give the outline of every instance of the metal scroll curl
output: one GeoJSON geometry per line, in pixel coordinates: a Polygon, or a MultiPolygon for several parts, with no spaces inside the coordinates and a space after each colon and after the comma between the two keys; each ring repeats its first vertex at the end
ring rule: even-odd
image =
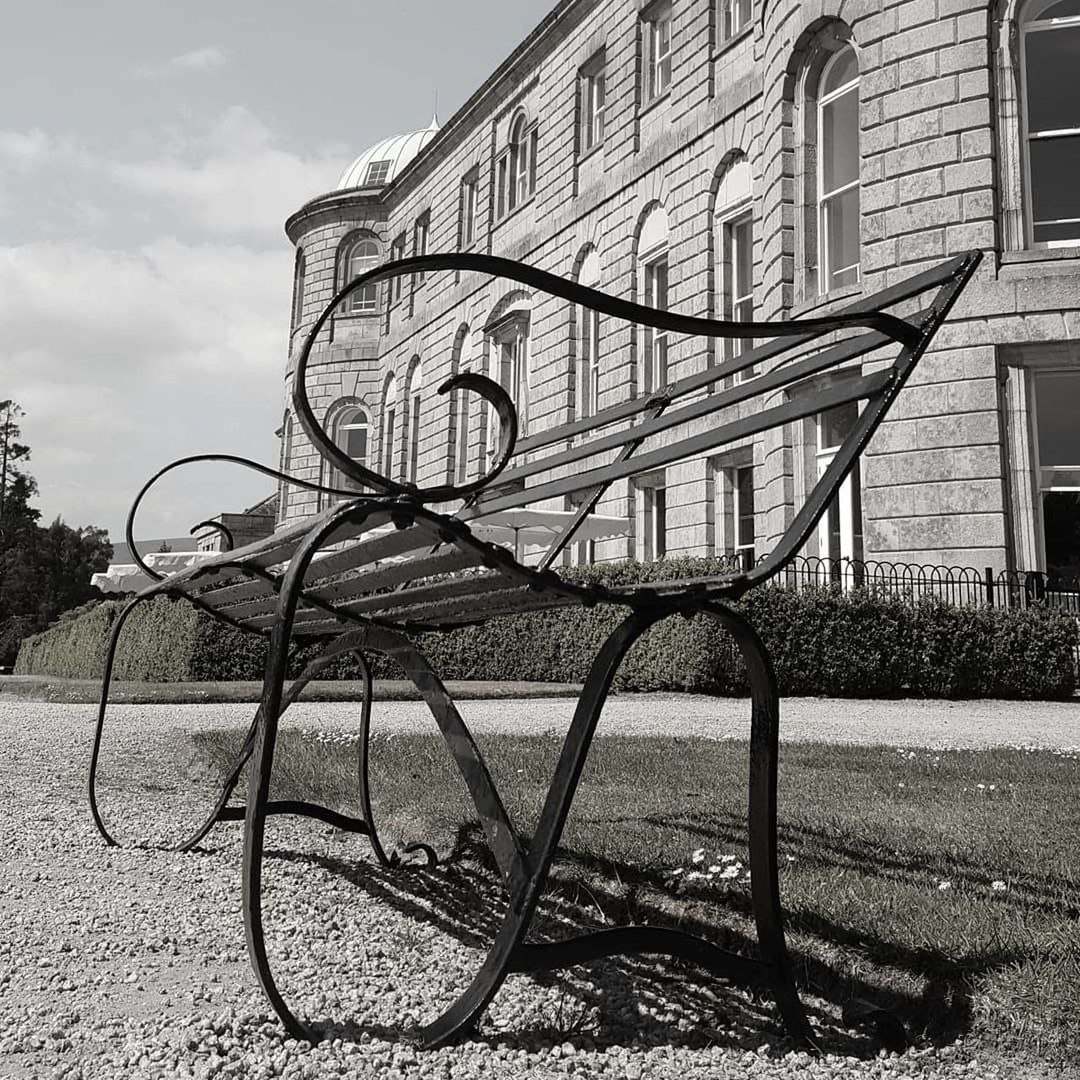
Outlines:
{"type": "MultiPolygon", "coordinates": [[[[142,500],[158,480],[173,470],[189,464],[208,462],[225,462],[239,465],[285,483],[320,493],[348,498],[356,498],[359,494],[355,490],[325,485],[297,477],[266,466],[256,461],[238,455],[215,453],[208,453],[183,457],[165,466],[148,479],[136,496],[129,511],[125,527],[125,538],[132,557],[142,571],[155,581],[162,581],[165,576],[148,565],[137,551],[134,536],[134,521],[142,500]]],[[[199,527],[212,527],[227,537],[230,551],[233,546],[227,529],[219,523],[205,521],[193,526],[192,532],[199,527]]]]}
{"type": "Polygon", "coordinates": [[[372,282],[394,276],[401,263],[387,265],[357,278],[345,286],[335,295],[308,332],[294,373],[292,399],[294,414],[318,451],[336,470],[353,481],[387,495],[408,497],[422,503],[451,501],[468,498],[492,483],[504,469],[513,453],[517,438],[518,424],[516,409],[511,398],[499,384],[485,376],[471,372],[463,372],[451,377],[438,387],[439,395],[461,390],[475,392],[493,406],[499,421],[499,439],[492,463],[485,474],[472,482],[460,485],[448,484],[426,487],[400,482],[366,467],[344,453],[333,441],[317,420],[309,402],[306,385],[307,366],[318,334],[348,295],[372,282]]]}

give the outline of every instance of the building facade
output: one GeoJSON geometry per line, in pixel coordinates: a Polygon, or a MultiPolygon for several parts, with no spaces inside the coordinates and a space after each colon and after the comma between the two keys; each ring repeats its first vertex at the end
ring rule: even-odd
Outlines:
{"type": "MultiPolygon", "coordinates": [[[[903,0],[562,0],[449,122],[373,146],[347,170],[339,190],[312,199],[286,222],[297,256],[281,465],[301,477],[333,482],[287,409],[293,362],[308,328],[343,283],[381,261],[422,252],[475,251],[507,256],[639,302],[701,316],[769,319],[823,314],[971,247],[987,253],[978,273],[807,548],[826,557],[1066,572],[1080,567],[1080,202],[1072,165],[1080,162],[1080,0],[903,0]]],[[[565,422],[704,368],[727,345],[647,331],[480,275],[421,274],[352,294],[316,347],[308,377],[314,408],[340,447],[377,470],[426,485],[479,476],[492,438],[477,399],[435,393],[449,374],[469,369],[491,375],[512,392],[527,431],[565,422]]],[[[612,489],[597,511],[627,518],[627,536],[573,549],[572,557],[601,559],[767,552],[842,438],[850,418],[841,410],[612,489]]],[[[317,497],[294,487],[280,494],[282,523],[316,511],[317,497]]]]}

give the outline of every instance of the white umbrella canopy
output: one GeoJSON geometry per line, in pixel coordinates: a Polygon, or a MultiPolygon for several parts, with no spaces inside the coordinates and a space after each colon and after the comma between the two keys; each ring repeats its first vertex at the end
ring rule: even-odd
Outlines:
{"type": "MultiPolygon", "coordinates": [[[[132,593],[137,592],[153,583],[153,579],[136,564],[111,564],[106,572],[93,574],[90,583],[104,593],[132,593]]],[[[143,557],[147,565],[163,574],[167,574],[205,560],[219,553],[209,552],[184,551],[186,552],[161,552],[149,553],[143,557]]]]}
{"type": "MultiPolygon", "coordinates": [[[[469,522],[469,527],[478,538],[513,548],[520,562],[526,548],[540,546],[546,548],[567,529],[576,516],[576,512],[527,508],[520,508],[494,512],[469,522]]],[[[630,523],[627,518],[589,514],[575,530],[572,542],[596,541],[630,535],[630,523]]]]}

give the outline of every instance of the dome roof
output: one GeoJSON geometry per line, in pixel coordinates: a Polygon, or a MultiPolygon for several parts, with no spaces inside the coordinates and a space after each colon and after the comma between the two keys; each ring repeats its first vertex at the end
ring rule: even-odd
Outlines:
{"type": "Polygon", "coordinates": [[[390,183],[426,146],[440,131],[437,118],[433,118],[431,125],[427,128],[385,139],[361,153],[344,172],[337,186],[338,190],[373,187],[382,187],[390,183]]]}

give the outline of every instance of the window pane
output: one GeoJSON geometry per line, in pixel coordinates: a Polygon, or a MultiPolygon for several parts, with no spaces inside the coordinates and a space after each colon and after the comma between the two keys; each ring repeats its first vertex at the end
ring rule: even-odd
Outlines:
{"type": "Polygon", "coordinates": [[[1061,1],[1050,5],[1037,15],[1039,21],[1080,16],[1080,0],[1059,0],[1061,1]]]}
{"type": "Polygon", "coordinates": [[[1036,410],[1038,433],[1039,464],[1043,468],[1059,466],[1080,466],[1080,372],[1038,374],[1036,380],[1036,410]]]}
{"type": "Polygon", "coordinates": [[[749,217],[736,223],[734,227],[735,253],[735,263],[734,267],[735,285],[734,292],[738,298],[744,297],[752,291],[752,223],[749,217]]]}
{"type": "Polygon", "coordinates": [[[1049,575],[1071,577],[1080,576],[1080,492],[1049,492],[1043,496],[1043,520],[1045,543],[1046,567],[1049,575]]]}
{"type": "Polygon", "coordinates": [[[856,88],[831,101],[822,108],[820,150],[822,162],[823,195],[859,179],[859,96],[856,88]]]}
{"type": "Polygon", "coordinates": [[[857,403],[853,402],[834,408],[820,414],[818,426],[819,434],[819,450],[838,449],[853,428],[858,417],[858,410],[857,403]]]}
{"type": "Polygon", "coordinates": [[[831,64],[821,88],[822,95],[826,95],[858,77],[858,66],[854,51],[850,46],[845,46],[843,50],[831,64]]]}
{"type": "Polygon", "coordinates": [[[754,541],[754,503],[753,472],[752,468],[744,468],[736,470],[736,496],[738,512],[736,547],[741,549],[752,548],[754,541]]]}
{"type": "Polygon", "coordinates": [[[856,187],[830,199],[823,205],[824,226],[827,256],[825,270],[825,288],[831,289],[858,282],[859,244],[859,189],[856,187]]]}
{"type": "Polygon", "coordinates": [[[367,451],[367,426],[361,427],[348,427],[344,433],[345,437],[342,449],[351,458],[360,462],[366,461],[367,451]]]}
{"type": "Polygon", "coordinates": [[[1080,25],[1045,31],[1032,32],[1025,35],[1026,65],[1026,80],[1028,99],[1028,129],[1033,132],[1080,127],[1080,96],[1077,92],[1080,87],[1080,25]]]}
{"type": "Polygon", "coordinates": [[[1063,219],[1080,218],[1080,189],[1076,180],[1080,173],[1080,136],[1030,141],[1031,184],[1034,221],[1048,223],[1063,219]]]}

